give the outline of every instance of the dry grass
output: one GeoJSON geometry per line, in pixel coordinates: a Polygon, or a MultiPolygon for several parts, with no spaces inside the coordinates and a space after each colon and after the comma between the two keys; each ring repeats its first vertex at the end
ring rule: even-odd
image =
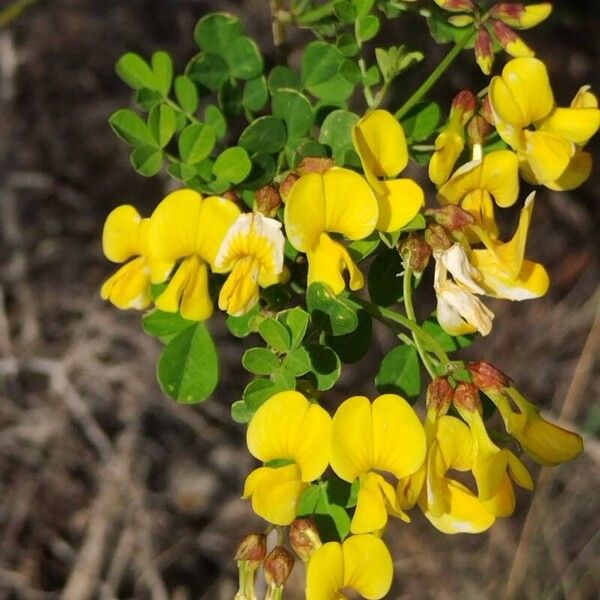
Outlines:
{"type": "MultiPolygon", "coordinates": [[[[99,238],[104,216],[115,205],[129,201],[147,211],[161,195],[166,181],[144,181],[129,170],[126,151],[105,125],[108,114],[128,101],[126,91],[113,74],[113,61],[128,48],[144,52],[165,46],[182,60],[192,52],[190,34],[195,19],[208,8],[239,8],[239,2],[45,0],[0,34],[0,486],[0,600],[55,599],[231,599],[236,587],[232,551],[239,536],[261,525],[239,498],[242,482],[252,463],[243,447],[241,430],[230,422],[228,406],[236,398],[245,379],[238,366],[242,349],[216,324],[214,329],[222,350],[224,382],[215,398],[201,407],[182,407],[161,396],[153,377],[158,345],[140,331],[138,315],[119,312],[99,301],[96,290],[110,268],[102,259],[99,238]]],[[[600,441],[589,435],[585,454],[573,464],[537,473],[537,493],[520,495],[518,512],[485,535],[444,537],[416,513],[412,525],[395,524],[387,535],[396,557],[397,579],[389,598],[434,599],[458,598],[576,600],[599,597],[600,441]]],[[[599,272],[599,183],[597,178],[573,195],[541,194],[530,252],[550,266],[555,285],[551,295],[535,303],[496,305],[498,325],[489,341],[472,349],[470,355],[493,359],[551,414],[578,429],[598,430],[600,382],[599,272]]],[[[591,20],[574,5],[572,12],[560,18],[546,52],[553,71],[562,74],[561,100],[594,76],[598,45],[591,20]]],[[[252,17],[249,27],[266,41],[271,32],[264,2],[244,2],[252,17]]],[[[344,390],[370,390],[363,374],[354,371],[343,378],[344,390]]],[[[452,91],[466,82],[460,70],[447,82],[452,91]]],[[[380,355],[389,341],[382,335],[373,354],[380,355]]],[[[360,366],[373,371],[373,357],[360,366]]],[[[300,567],[295,577],[299,599],[300,567]]]]}

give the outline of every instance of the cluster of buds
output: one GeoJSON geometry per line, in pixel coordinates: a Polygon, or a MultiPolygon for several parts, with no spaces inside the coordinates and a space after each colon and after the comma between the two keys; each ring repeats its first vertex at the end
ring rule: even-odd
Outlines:
{"type": "Polygon", "coordinates": [[[399,245],[398,250],[405,263],[413,272],[420,274],[426,269],[432,256],[447,251],[454,243],[453,233],[463,231],[465,227],[474,224],[474,219],[472,215],[457,205],[447,205],[440,208],[425,210],[425,216],[431,218],[423,234],[413,232],[399,245]]]}
{"type": "MultiPolygon", "coordinates": [[[[255,585],[256,574],[261,565],[267,587],[265,600],[282,600],[284,588],[292,572],[295,561],[293,554],[283,544],[278,544],[267,554],[267,539],[265,534],[252,533],[245,536],[239,544],[235,557],[238,564],[239,576],[239,589],[234,600],[257,600],[255,585]]],[[[322,545],[315,522],[309,518],[296,518],[289,527],[289,544],[302,561],[307,562],[312,554],[322,545]]]]}
{"type": "Polygon", "coordinates": [[[502,2],[495,5],[483,13],[473,0],[434,0],[442,9],[455,13],[447,20],[453,25],[459,27],[465,27],[473,24],[477,30],[474,47],[476,60],[481,69],[486,75],[490,75],[494,60],[494,40],[509,54],[514,57],[534,57],[534,52],[515,31],[530,29],[545,20],[551,14],[552,8],[549,2],[527,5],[516,2],[502,2]]]}

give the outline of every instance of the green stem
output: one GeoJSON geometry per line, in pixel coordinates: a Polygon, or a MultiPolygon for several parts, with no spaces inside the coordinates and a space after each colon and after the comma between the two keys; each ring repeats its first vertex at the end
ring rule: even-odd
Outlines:
{"type": "MultiPolygon", "coordinates": [[[[412,300],[412,270],[406,265],[403,280],[403,299],[407,315],[407,316],[412,322],[416,323],[417,321],[412,300]]],[[[433,379],[436,375],[436,371],[431,362],[427,353],[423,347],[422,342],[413,330],[412,335],[417,350],[425,367],[432,378],[433,379]]]]}
{"type": "MultiPolygon", "coordinates": [[[[364,85],[364,93],[365,99],[369,108],[375,108],[375,100],[371,89],[369,85],[364,85]]],[[[361,57],[358,61],[358,65],[360,69],[363,80],[366,75],[367,70],[365,60],[361,57]]]]}
{"type": "Polygon", "coordinates": [[[399,119],[405,116],[427,93],[453,62],[475,34],[475,29],[470,29],[455,45],[452,49],[444,58],[430,75],[414,93],[396,112],[394,116],[399,119]]]}
{"type": "Polygon", "coordinates": [[[444,349],[438,341],[414,321],[399,313],[388,308],[381,307],[371,302],[358,297],[353,296],[352,301],[367,311],[374,317],[383,322],[390,321],[398,324],[413,333],[429,347],[440,362],[444,370],[450,362],[444,349]]]}

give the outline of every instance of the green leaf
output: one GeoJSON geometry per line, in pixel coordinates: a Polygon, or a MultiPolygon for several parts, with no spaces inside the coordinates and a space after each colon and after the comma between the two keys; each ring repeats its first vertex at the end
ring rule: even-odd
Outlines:
{"type": "Polygon", "coordinates": [[[311,370],[312,363],[311,362],[311,358],[307,350],[301,346],[291,351],[284,360],[283,365],[294,377],[299,377],[304,375],[311,370]]]}
{"type": "Polygon", "coordinates": [[[380,24],[378,17],[371,15],[366,15],[357,19],[355,26],[355,31],[358,42],[365,42],[374,38],[377,34],[379,32],[380,24]]]}
{"type": "Polygon", "coordinates": [[[314,516],[323,542],[336,541],[341,541],[349,534],[351,519],[346,509],[347,505],[351,501],[352,489],[351,484],[345,482],[334,476],[327,480],[314,484],[304,492],[299,505],[299,516],[314,516]]]}
{"type": "Polygon", "coordinates": [[[154,90],[158,89],[154,73],[146,61],[139,55],[130,52],[123,55],[116,63],[116,73],[125,83],[135,90],[139,90],[143,88],[154,90]]]}
{"type": "Polygon", "coordinates": [[[305,347],[309,355],[311,368],[309,375],[318,390],[322,391],[327,390],[332,388],[338,380],[341,374],[341,365],[340,360],[336,353],[328,346],[315,343],[306,345],[305,347]]]}
{"type": "Polygon", "coordinates": [[[363,84],[367,86],[374,86],[379,84],[381,80],[381,74],[379,69],[377,65],[373,65],[368,68],[365,74],[362,78],[363,84]]]}
{"type": "Polygon", "coordinates": [[[352,0],[352,3],[355,8],[358,17],[361,17],[369,13],[372,8],[374,4],[375,0],[352,0]]]}
{"type": "Polygon", "coordinates": [[[150,178],[160,172],[163,164],[163,155],[161,150],[152,147],[140,146],[133,150],[130,156],[131,163],[135,170],[142,175],[150,178]]]}
{"type": "Polygon", "coordinates": [[[236,146],[225,149],[217,158],[212,169],[213,174],[220,180],[227,181],[237,184],[244,180],[251,171],[252,164],[245,149],[239,146],[236,146]]]}
{"type": "Polygon", "coordinates": [[[402,232],[419,231],[425,229],[427,223],[425,218],[423,214],[419,213],[408,223],[401,229],[402,232]]]}
{"type": "Polygon", "coordinates": [[[353,57],[359,52],[360,48],[354,36],[348,33],[343,33],[339,35],[336,41],[336,46],[342,53],[346,57],[353,57]]]}
{"type": "Polygon", "coordinates": [[[358,115],[352,112],[341,109],[332,111],[325,119],[322,124],[319,136],[319,142],[328,146],[331,148],[332,156],[338,165],[342,166],[345,164],[346,154],[349,151],[353,151],[352,134],[352,129],[359,119],[358,115]]]}
{"type": "Polygon", "coordinates": [[[368,290],[371,301],[381,306],[386,307],[396,303],[402,297],[403,285],[402,275],[403,269],[403,263],[398,251],[394,248],[382,252],[375,257],[370,267],[368,275],[368,290]]]}
{"type": "Polygon", "coordinates": [[[302,342],[306,333],[310,318],[308,313],[300,307],[296,307],[280,312],[277,316],[277,320],[287,327],[291,334],[291,347],[294,348],[298,347],[302,342]]]}
{"type": "Polygon", "coordinates": [[[389,82],[402,72],[417,62],[423,61],[424,57],[423,53],[416,51],[407,51],[405,45],[393,46],[387,49],[381,48],[376,48],[375,52],[377,63],[383,76],[384,80],[389,82]]]}
{"type": "Polygon", "coordinates": [[[271,375],[279,366],[279,361],[276,355],[271,350],[264,348],[257,347],[246,350],[242,358],[242,364],[245,369],[253,374],[262,375],[271,375]]]}
{"type": "Polygon", "coordinates": [[[425,101],[417,104],[412,108],[402,120],[402,124],[406,137],[409,142],[422,142],[428,140],[436,130],[439,125],[442,114],[438,103],[425,101]]]}
{"type": "Polygon", "coordinates": [[[268,99],[268,92],[266,80],[264,76],[260,76],[256,78],[249,80],[245,83],[242,95],[242,103],[244,107],[251,111],[259,111],[264,107],[268,99]]]}
{"type": "Polygon", "coordinates": [[[381,239],[378,232],[376,231],[364,239],[351,242],[348,246],[348,250],[353,260],[356,262],[360,261],[372,254],[379,246],[381,239]]]}
{"type": "Polygon", "coordinates": [[[179,153],[183,161],[189,164],[194,164],[200,162],[210,155],[216,142],[216,137],[214,129],[210,126],[202,123],[194,123],[187,126],[182,132],[179,138],[179,153]]]}
{"type": "Polygon", "coordinates": [[[250,190],[255,190],[272,182],[277,172],[277,164],[274,158],[268,154],[257,154],[252,157],[252,169],[248,177],[244,182],[244,187],[250,190]]]}
{"type": "Polygon", "coordinates": [[[421,385],[421,377],[419,359],[417,350],[413,346],[403,345],[393,349],[384,357],[379,370],[375,378],[375,383],[379,393],[391,393],[398,394],[410,401],[416,399],[420,393],[421,385]]]}
{"type": "Polygon", "coordinates": [[[278,90],[283,88],[290,89],[294,89],[300,91],[302,88],[302,83],[297,72],[288,67],[280,65],[276,65],[270,72],[268,78],[268,88],[271,94],[273,94],[278,90]]]}
{"type": "Polygon", "coordinates": [[[194,32],[194,39],[196,43],[203,51],[217,55],[224,55],[236,40],[239,37],[243,35],[242,27],[238,19],[232,15],[224,13],[211,13],[200,19],[196,25],[194,32]]]}
{"type": "Polygon", "coordinates": [[[353,23],[356,18],[356,12],[354,8],[351,3],[347,0],[338,0],[333,3],[334,12],[336,16],[340,23],[345,25],[353,23]]]}
{"type": "Polygon", "coordinates": [[[233,421],[237,423],[244,424],[248,423],[251,419],[253,417],[254,411],[252,411],[244,400],[238,400],[231,405],[231,416],[233,421]]]}
{"type": "Polygon", "coordinates": [[[111,115],[109,119],[109,123],[114,132],[122,139],[129,144],[136,146],[156,146],[156,143],[146,123],[136,113],[129,109],[120,109],[111,115]]]}
{"type": "Polygon", "coordinates": [[[474,342],[475,336],[471,334],[457,336],[453,336],[447,333],[439,324],[435,316],[431,315],[427,320],[423,322],[422,326],[424,330],[435,338],[442,346],[446,352],[451,352],[468,347],[474,342]]]}
{"type": "Polygon", "coordinates": [[[254,412],[268,399],[275,394],[292,388],[288,387],[288,383],[281,378],[277,383],[265,378],[259,378],[250,382],[246,387],[243,393],[243,398],[250,410],[254,412]]]}
{"type": "Polygon", "coordinates": [[[237,78],[247,80],[255,78],[262,74],[264,65],[262,55],[256,43],[249,37],[243,36],[236,39],[225,55],[231,75],[237,78]]]}
{"type": "Polygon", "coordinates": [[[355,86],[344,77],[339,72],[347,59],[337,47],[325,42],[317,41],[308,45],[303,56],[301,67],[301,75],[304,86],[316,97],[329,102],[342,103],[352,95],[355,86]]]}
{"type": "Polygon", "coordinates": [[[282,120],[272,116],[267,116],[258,118],[246,128],[242,133],[239,139],[239,144],[250,153],[273,154],[281,151],[285,147],[286,137],[286,130],[284,122],[282,120]]]}
{"type": "Polygon", "coordinates": [[[175,80],[174,86],[176,99],[184,111],[186,113],[191,115],[197,110],[199,101],[198,92],[195,84],[190,78],[184,75],[180,75],[175,80]]]}
{"type": "Polygon", "coordinates": [[[163,338],[175,335],[186,329],[194,326],[198,322],[185,319],[178,313],[173,313],[165,312],[155,308],[148,312],[142,316],[142,327],[145,332],[156,337],[163,338]]]}
{"type": "Polygon", "coordinates": [[[199,322],[195,325],[180,332],[166,345],[161,354],[157,368],[158,379],[161,387],[166,394],[181,402],[188,403],[195,403],[205,400],[214,390],[218,382],[218,361],[217,352],[212,338],[203,322],[199,322]]]}
{"type": "Polygon", "coordinates": [[[358,326],[353,332],[339,336],[327,336],[327,344],[336,352],[342,362],[346,364],[351,364],[356,362],[366,355],[371,346],[372,332],[372,319],[366,311],[360,310],[357,312],[358,322],[358,326]]]}
{"type": "Polygon", "coordinates": [[[221,139],[227,134],[227,123],[223,114],[216,105],[208,105],[204,111],[204,119],[207,125],[210,125],[215,131],[217,138],[221,139]]]}
{"type": "MultiPolygon", "coordinates": [[[[455,27],[448,22],[448,13],[437,6],[431,6],[429,16],[427,22],[432,36],[436,42],[440,44],[455,43],[461,41],[467,30],[467,27],[455,27]]],[[[466,45],[465,48],[474,48],[475,35],[466,45]]],[[[467,26],[472,28],[472,25],[467,26]]]]}
{"type": "Polygon", "coordinates": [[[218,94],[218,103],[224,114],[229,117],[236,116],[242,113],[243,108],[242,101],[242,97],[243,91],[241,83],[234,82],[231,80],[226,80],[219,89],[218,94]]]}
{"type": "Polygon", "coordinates": [[[176,118],[175,113],[171,107],[165,104],[161,104],[154,107],[150,112],[148,120],[148,127],[153,137],[158,144],[160,148],[164,148],[171,139],[175,132],[176,126],[176,118]]]}
{"type": "Polygon", "coordinates": [[[283,120],[286,124],[288,140],[297,140],[309,131],[312,127],[314,123],[314,113],[311,105],[307,98],[301,93],[292,89],[281,89],[273,94],[272,101],[272,108],[273,116],[283,120]]]}
{"type": "Polygon", "coordinates": [[[237,316],[228,315],[226,319],[226,324],[231,334],[238,338],[244,338],[257,330],[258,322],[260,319],[260,308],[257,303],[250,311],[243,315],[237,316]]]}
{"type": "Polygon", "coordinates": [[[273,318],[266,318],[259,323],[258,328],[258,332],[263,339],[270,347],[279,352],[288,352],[291,348],[291,337],[289,332],[284,325],[273,318]]]}
{"type": "Polygon", "coordinates": [[[171,57],[167,52],[159,51],[153,54],[151,59],[152,67],[157,89],[163,96],[167,97],[170,91],[173,79],[173,62],[171,57]]]}
{"type": "Polygon", "coordinates": [[[223,59],[219,56],[201,53],[195,56],[190,62],[186,70],[186,75],[194,82],[203,86],[213,92],[218,91],[223,84],[228,81],[229,73],[227,65],[223,59]]]}
{"type": "Polygon", "coordinates": [[[136,94],[136,102],[139,104],[141,108],[148,112],[157,105],[163,101],[163,96],[157,91],[145,88],[139,89],[136,94]]]}
{"type": "Polygon", "coordinates": [[[313,318],[320,328],[325,329],[334,336],[347,334],[355,330],[358,325],[358,318],[355,310],[352,306],[345,302],[343,298],[335,296],[325,284],[319,283],[312,283],[308,288],[306,296],[307,307],[313,318]]]}

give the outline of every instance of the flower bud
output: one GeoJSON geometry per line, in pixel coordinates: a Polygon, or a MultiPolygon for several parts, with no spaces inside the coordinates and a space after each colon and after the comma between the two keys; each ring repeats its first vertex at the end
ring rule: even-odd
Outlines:
{"type": "Polygon", "coordinates": [[[507,53],[514,57],[521,58],[534,56],[534,53],[513,30],[502,22],[501,21],[492,19],[491,23],[493,27],[494,35],[500,44],[507,53]]]}
{"type": "Polygon", "coordinates": [[[255,193],[255,210],[268,217],[274,217],[282,203],[281,197],[278,191],[272,186],[268,185],[258,189],[255,193]]]}
{"type": "Polygon", "coordinates": [[[485,27],[481,27],[475,39],[475,52],[476,60],[483,73],[490,76],[494,60],[494,54],[492,41],[491,37],[485,27]]]}
{"type": "Polygon", "coordinates": [[[502,391],[510,386],[511,382],[509,377],[504,374],[490,363],[485,361],[476,361],[467,363],[467,368],[471,375],[475,386],[479,389],[485,392],[497,392],[502,391]]]}
{"type": "Polygon", "coordinates": [[[307,561],[315,550],[321,547],[322,543],[314,520],[309,518],[297,518],[291,524],[289,530],[289,538],[291,546],[298,555],[303,561],[307,561]]]}
{"type": "Polygon", "coordinates": [[[466,382],[460,382],[455,389],[453,395],[453,403],[459,412],[464,411],[468,413],[481,412],[482,407],[478,389],[474,384],[466,382]]]}
{"type": "Polygon", "coordinates": [[[279,187],[279,192],[282,199],[285,202],[293,186],[300,177],[297,173],[289,173],[282,182],[279,187]]]}
{"type": "Polygon", "coordinates": [[[480,116],[483,117],[493,128],[495,125],[495,120],[493,112],[491,105],[490,98],[488,94],[486,94],[482,101],[480,111],[480,116]]]}
{"type": "Polygon", "coordinates": [[[422,273],[427,267],[432,253],[432,249],[425,241],[423,237],[415,233],[411,233],[405,241],[401,245],[399,249],[400,254],[411,270],[417,273],[422,273]]]}
{"type": "Polygon", "coordinates": [[[323,173],[335,166],[335,162],[333,159],[325,157],[304,157],[302,160],[297,169],[300,174],[313,173],[323,173]]]}
{"type": "Polygon", "coordinates": [[[475,219],[472,214],[458,206],[453,204],[449,204],[440,208],[425,210],[425,215],[433,218],[438,224],[451,231],[460,230],[467,226],[475,223],[475,219]]]}
{"type": "Polygon", "coordinates": [[[452,239],[445,227],[437,223],[430,223],[425,231],[425,242],[431,247],[433,251],[444,251],[449,249],[452,245],[452,239]]]}
{"type": "Polygon", "coordinates": [[[264,561],[263,566],[266,580],[269,586],[274,586],[279,587],[284,586],[292,571],[295,561],[293,556],[285,547],[278,545],[268,554],[264,561]]]}
{"type": "Polygon", "coordinates": [[[545,20],[550,14],[552,10],[552,6],[549,2],[533,4],[526,6],[522,3],[508,2],[497,4],[490,9],[490,14],[493,18],[498,19],[511,27],[522,29],[528,29],[533,27],[545,20]]]}
{"type": "Polygon", "coordinates": [[[265,559],[266,553],[266,535],[253,533],[245,536],[240,543],[236,552],[235,559],[238,561],[248,561],[252,563],[256,563],[256,567],[265,559]]]}
{"type": "Polygon", "coordinates": [[[475,145],[478,144],[483,145],[486,139],[491,132],[492,128],[485,118],[477,114],[470,122],[467,127],[467,132],[471,145],[475,145]]]}
{"type": "Polygon", "coordinates": [[[475,10],[475,6],[472,0],[435,0],[436,4],[438,4],[442,9],[453,12],[472,12],[475,10]]]}
{"type": "Polygon", "coordinates": [[[451,385],[446,377],[436,377],[429,385],[427,389],[426,400],[426,404],[427,410],[432,410],[439,416],[446,414],[452,402],[454,391],[451,385]]]}
{"type": "Polygon", "coordinates": [[[222,198],[229,200],[235,203],[236,205],[241,206],[241,200],[239,196],[236,192],[232,190],[228,190],[221,195],[222,198]]]}
{"type": "Polygon", "coordinates": [[[473,116],[477,107],[477,99],[471,90],[463,90],[456,95],[452,102],[450,119],[455,118],[458,114],[463,125],[473,116]]]}

